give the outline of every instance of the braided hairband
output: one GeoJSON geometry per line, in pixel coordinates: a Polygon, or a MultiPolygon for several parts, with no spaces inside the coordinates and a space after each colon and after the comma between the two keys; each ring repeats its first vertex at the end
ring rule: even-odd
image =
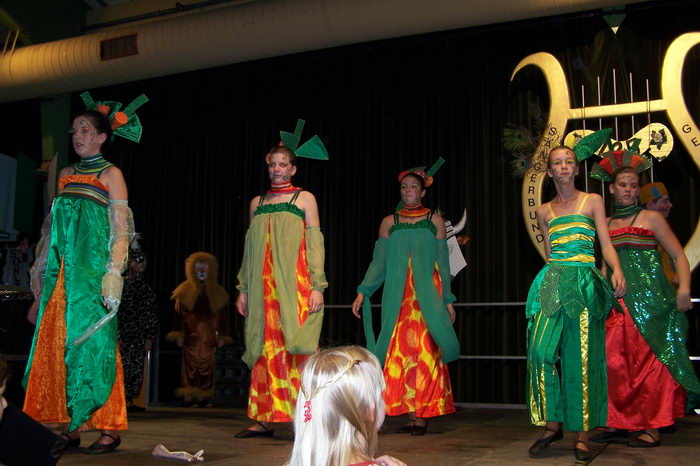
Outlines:
{"type": "Polygon", "coordinates": [[[311,410],[311,401],[321,390],[335,383],[357,364],[358,364],[362,361],[358,359],[354,359],[349,361],[347,365],[333,377],[317,387],[309,394],[304,386],[303,381],[300,385],[300,389],[306,398],[304,405],[304,422],[308,422],[312,419],[311,410]]]}

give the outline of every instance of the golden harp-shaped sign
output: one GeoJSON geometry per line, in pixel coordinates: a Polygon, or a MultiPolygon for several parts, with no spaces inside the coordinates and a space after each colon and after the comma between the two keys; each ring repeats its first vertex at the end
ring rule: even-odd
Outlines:
{"type": "MultiPolygon", "coordinates": [[[[685,33],[675,39],[669,47],[664,58],[661,76],[661,99],[645,101],[577,108],[572,108],[568,87],[564,71],[556,58],[549,53],[539,52],[524,58],[515,68],[511,77],[511,82],[520,70],[526,66],[531,65],[538,67],[544,75],[550,96],[548,124],[535,152],[531,167],[524,176],[522,188],[522,206],[524,218],[528,232],[533,243],[544,259],[544,237],[537,224],[536,211],[541,204],[542,187],[546,171],[547,157],[550,149],[561,144],[564,138],[567,123],[571,120],[577,120],[620,116],[665,111],[677,137],[688,151],[697,167],[700,169],[700,131],[691,116],[685,104],[682,94],[682,71],[686,56],[693,46],[700,44],[700,32],[685,33]]],[[[685,246],[685,251],[692,271],[700,261],[700,225],[696,225],[693,235],[685,246]]]]}

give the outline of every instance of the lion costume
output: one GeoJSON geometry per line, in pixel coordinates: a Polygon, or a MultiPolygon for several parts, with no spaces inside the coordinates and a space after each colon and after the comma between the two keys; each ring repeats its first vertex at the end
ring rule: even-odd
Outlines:
{"type": "Polygon", "coordinates": [[[175,289],[171,297],[175,302],[175,311],[173,321],[173,330],[167,334],[166,340],[176,342],[182,346],[181,385],[176,391],[176,395],[188,402],[194,400],[201,401],[212,400],[214,392],[213,381],[216,347],[232,342],[231,337],[227,335],[228,327],[226,308],[229,302],[229,296],[222,286],[217,283],[218,271],[218,262],[214,256],[205,252],[197,252],[190,255],[185,262],[186,280],[175,289]]]}

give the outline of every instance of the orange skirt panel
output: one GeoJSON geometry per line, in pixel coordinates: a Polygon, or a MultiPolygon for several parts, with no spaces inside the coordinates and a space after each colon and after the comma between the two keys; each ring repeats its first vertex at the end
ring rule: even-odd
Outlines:
{"type": "MultiPolygon", "coordinates": [[[[388,350],[384,370],[386,389],[384,396],[387,414],[392,416],[415,412],[416,417],[426,418],[438,416],[455,412],[454,404],[448,369],[441,359],[442,353],[439,347],[432,338],[422,316],[414,285],[411,260],[409,259],[405,290],[401,308],[388,350]]],[[[441,291],[441,283],[437,268],[433,275],[433,285],[441,291]]]]}
{"type": "MultiPolygon", "coordinates": [[[[66,366],[64,360],[64,352],[66,337],[66,326],[65,319],[66,297],[64,282],[64,272],[62,263],[56,285],[44,311],[37,338],[33,361],[27,384],[24,406],[24,411],[37,421],[46,424],[65,424],[71,422],[67,411],[66,392],[66,366]]],[[[106,403],[100,409],[93,413],[89,421],[80,427],[80,431],[93,429],[108,430],[124,430],[128,428],[125,398],[123,373],[120,355],[117,347],[117,367],[116,376],[112,391],[106,403]]]]}
{"type": "MultiPolygon", "coordinates": [[[[293,355],[286,350],[283,333],[280,322],[280,307],[273,272],[273,265],[269,227],[268,223],[263,270],[264,297],[263,295],[265,320],[263,353],[252,369],[248,408],[248,418],[264,422],[292,422],[300,381],[300,370],[309,355],[293,355]]],[[[300,326],[308,315],[311,286],[306,259],[306,250],[303,236],[296,267],[297,283],[297,313],[300,326]]]]}

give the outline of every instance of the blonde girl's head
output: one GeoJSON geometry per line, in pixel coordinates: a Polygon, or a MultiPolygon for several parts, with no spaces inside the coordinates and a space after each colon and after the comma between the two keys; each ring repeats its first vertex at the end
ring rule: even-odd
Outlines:
{"type": "Polygon", "coordinates": [[[382,396],[384,384],[381,368],[377,358],[364,348],[352,346],[325,349],[310,357],[304,366],[294,420],[295,440],[289,466],[346,466],[353,461],[372,461],[378,442],[377,432],[384,419],[384,404],[382,396]]]}

